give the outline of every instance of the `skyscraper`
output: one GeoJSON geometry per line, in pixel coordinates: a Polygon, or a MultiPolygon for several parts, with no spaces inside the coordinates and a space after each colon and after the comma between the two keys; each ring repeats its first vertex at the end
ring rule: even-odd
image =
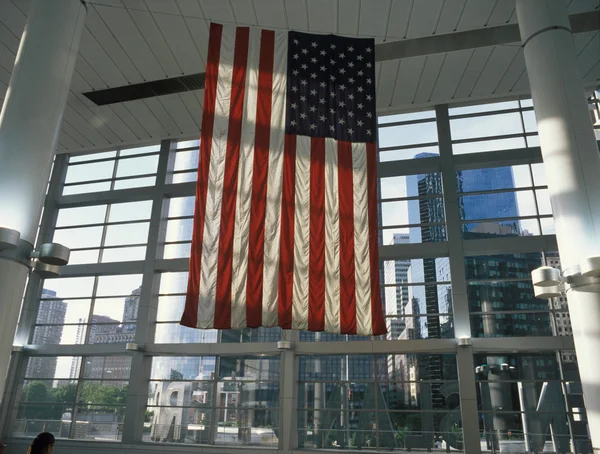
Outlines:
{"type": "MultiPolygon", "coordinates": [[[[32,344],[59,344],[61,340],[63,331],[63,326],[67,309],[67,304],[57,298],[56,292],[48,289],[43,289],[37,316],[36,325],[33,335],[32,344]]],[[[53,379],[56,371],[56,358],[50,357],[46,358],[34,357],[29,360],[27,368],[26,376],[43,378],[47,379],[53,379]]],[[[53,381],[49,380],[49,384],[53,381]]]]}

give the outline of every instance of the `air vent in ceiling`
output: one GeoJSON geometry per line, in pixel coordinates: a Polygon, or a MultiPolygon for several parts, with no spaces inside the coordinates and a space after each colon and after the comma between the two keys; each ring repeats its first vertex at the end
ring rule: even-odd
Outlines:
{"type": "Polygon", "coordinates": [[[84,93],[86,97],[99,106],[165,95],[204,89],[205,73],[194,74],[135,84],[125,86],[93,91],[84,93]]]}

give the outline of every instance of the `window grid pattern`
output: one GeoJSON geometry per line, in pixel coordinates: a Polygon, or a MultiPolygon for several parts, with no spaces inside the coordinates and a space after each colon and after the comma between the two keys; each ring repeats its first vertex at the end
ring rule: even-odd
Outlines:
{"type": "MultiPolygon", "coordinates": [[[[398,203],[405,220],[395,221],[397,209],[390,211],[392,218],[381,219],[382,292],[391,335],[386,339],[357,339],[325,334],[275,332],[237,333],[213,332],[191,342],[163,340],[161,326],[175,325],[177,308],[182,304],[183,290],[168,283],[186,280],[189,234],[186,222],[192,220],[194,185],[196,169],[191,163],[196,157],[197,141],[178,142],[161,148],[172,163],[161,170],[119,172],[121,162],[152,158],[158,163],[159,149],[128,152],[124,150],[70,158],[69,168],[110,162],[111,177],[84,179],[68,172],[63,194],[56,201],[58,213],[44,213],[48,219],[66,209],[102,206],[104,218],[97,221],[90,216],[80,223],[41,223],[51,228],[45,235],[77,228],[100,227],[102,240],[98,245],[76,248],[98,250],[99,258],[86,263],[86,267],[66,266],[64,277],[45,282],[46,295],[26,303],[38,308],[38,317],[31,331],[55,327],[40,337],[48,356],[29,358],[22,367],[22,387],[41,377],[49,390],[73,383],[80,394],[87,383],[124,389],[126,400],[140,402],[139,391],[150,384],[146,406],[90,400],[87,404],[69,400],[61,410],[73,420],[63,438],[79,438],[77,409],[96,405],[94,426],[110,405],[123,409],[123,415],[110,422],[110,439],[129,443],[160,442],[259,446],[266,449],[288,446],[304,448],[468,450],[463,444],[463,432],[478,433],[482,451],[497,451],[504,443],[525,443],[520,419],[533,417],[513,393],[530,378],[509,376],[511,401],[506,412],[520,417],[494,419],[480,385],[495,386],[497,377],[490,377],[491,368],[517,367],[515,361],[498,358],[498,349],[531,356],[530,350],[545,351],[547,372],[534,378],[529,392],[531,402],[539,400],[542,387],[559,383],[564,403],[549,412],[567,421],[574,442],[585,443],[585,416],[574,352],[562,350],[564,343],[540,342],[536,337],[527,342],[513,332],[497,339],[493,355],[474,342],[472,359],[480,371],[467,371],[456,353],[455,335],[467,329],[475,337],[490,337],[485,323],[504,327],[523,316],[551,336],[569,336],[555,320],[569,317],[566,302],[557,297],[549,306],[497,306],[483,307],[467,295],[467,325],[455,315],[463,303],[454,298],[453,287],[458,284],[481,294],[486,288],[531,290],[528,275],[510,276],[493,274],[493,257],[468,253],[471,242],[485,243],[491,238],[464,238],[465,281],[460,282],[452,272],[446,235],[446,204],[453,198],[532,191],[536,198],[547,186],[535,173],[542,156],[518,158],[509,153],[493,165],[506,168],[527,167],[532,181],[527,185],[513,184],[484,189],[459,187],[457,194],[444,194],[444,178],[458,178],[482,160],[475,153],[484,151],[486,142],[515,138],[512,131],[493,131],[461,136],[459,120],[468,120],[480,128],[488,128],[488,117],[519,114],[524,142],[509,148],[525,148],[535,132],[527,124],[531,103],[519,100],[516,106],[494,105],[449,111],[455,141],[449,145],[437,136],[439,117],[434,111],[380,117],[380,203],[398,203]],[[115,205],[152,200],[162,204],[159,230],[145,240],[158,254],[144,263],[137,262],[125,247],[139,247],[144,241],[115,245],[107,243],[108,228],[151,221],[149,216],[117,220],[109,219],[115,205]],[[86,357],[131,359],[127,377],[86,376],[86,357]],[[112,325],[120,329],[133,324],[144,327],[145,335],[91,343],[92,326],[112,325]],[[98,319],[111,304],[125,310],[125,302],[136,290],[151,297],[137,300],[129,306],[144,308],[142,320],[122,316],[105,323],[98,319]],[[191,357],[190,373],[170,367],[167,375],[155,374],[154,364],[164,359],[167,352],[179,361],[191,357]],[[468,380],[457,381],[458,370],[462,376],[477,374],[478,403],[474,408],[460,398],[468,380]],[[245,403],[242,392],[234,390],[222,403],[220,387],[235,386],[251,382],[256,394],[252,405],[245,403]],[[75,286],[52,289],[52,284],[73,279],[90,279],[92,292],[70,292],[75,286]],[[242,377],[246,357],[255,363],[255,370],[271,371],[269,378],[242,377]],[[114,246],[123,246],[123,263],[106,263],[101,254],[114,246]],[[85,327],[86,344],[68,340],[64,331],[70,326],[85,327]],[[102,284],[103,278],[128,275],[126,291],[102,284]],[[203,416],[184,403],[186,398],[211,401],[203,416]],[[478,146],[460,159],[460,168],[439,157],[464,154],[464,143],[478,146]],[[180,385],[175,396],[166,403],[154,391],[180,385]],[[145,338],[151,341],[142,350],[125,352],[125,344],[145,338]],[[81,304],[87,316],[74,322],[68,308],[81,304]],[[488,263],[487,274],[469,275],[470,264],[488,263]],[[40,316],[44,304],[59,318],[64,310],[64,323],[40,316]],[[164,193],[157,197],[146,178],[165,183],[164,193]],[[295,350],[277,350],[280,339],[292,341],[295,350]],[[130,180],[140,188],[133,193],[116,183],[130,180]],[[418,209],[418,222],[412,222],[410,203],[418,209]],[[50,366],[44,371],[39,359],[51,359],[50,366]],[[470,423],[460,424],[461,414],[471,416],[470,423]],[[383,241],[386,230],[392,232],[391,241],[383,241]],[[540,313],[549,315],[540,321],[531,316],[540,313]],[[167,431],[159,426],[170,415],[167,431]],[[109,189],[88,186],[109,183],[109,189]],[[418,230],[420,241],[409,240],[418,230]],[[325,421],[333,423],[326,431],[322,426],[325,421]],[[78,374],[71,375],[73,360],[78,374]],[[152,363],[150,368],[132,366],[152,363]],[[123,349],[115,356],[115,345],[123,349]],[[233,410],[224,417],[223,409],[233,410]],[[397,344],[401,340],[420,340],[397,344]]],[[[552,214],[534,199],[539,232],[526,238],[530,245],[516,251],[509,241],[500,248],[512,260],[538,249],[535,235],[552,233],[542,225],[552,214]]],[[[13,435],[31,435],[23,426],[42,418],[18,412],[21,405],[36,406],[36,402],[21,399],[14,402],[13,435]]],[[[534,259],[557,266],[558,254],[548,251],[534,259]]],[[[459,220],[461,232],[471,222],[498,218],[475,218],[464,216],[459,220]]],[[[89,433],[80,437],[89,440],[103,438],[89,433]]],[[[510,219],[525,220],[520,214],[510,219]]]]}

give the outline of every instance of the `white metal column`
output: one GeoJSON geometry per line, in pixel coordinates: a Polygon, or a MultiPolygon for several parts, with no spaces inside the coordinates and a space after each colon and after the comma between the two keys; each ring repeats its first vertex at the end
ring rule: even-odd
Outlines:
{"type": "Polygon", "coordinates": [[[175,153],[176,141],[162,140],[161,145],[156,180],[156,184],[153,189],[152,206],[146,256],[144,263],[142,286],[138,308],[135,342],[140,350],[132,352],[132,358],[122,440],[125,443],[139,443],[143,441],[143,429],[145,412],[148,400],[148,387],[150,378],[152,357],[144,354],[145,346],[154,342],[159,287],[160,281],[159,276],[155,271],[156,260],[163,257],[159,245],[164,243],[164,236],[166,229],[166,219],[168,215],[168,209],[164,202],[165,186],[168,172],[172,172],[175,159],[175,153]]]}
{"type": "MultiPolygon", "coordinates": [[[[452,300],[455,338],[471,338],[471,329],[465,271],[460,209],[455,166],[452,151],[452,144],[448,106],[436,106],[437,129],[440,153],[447,236],[452,287],[452,300]]],[[[465,452],[472,454],[479,454],[481,450],[479,428],[479,423],[472,348],[468,346],[460,346],[456,356],[458,373],[464,445],[465,452]]]]}
{"type": "MultiPolygon", "coordinates": [[[[80,0],[32,0],[28,18],[18,51],[0,118],[0,221],[0,225],[18,230],[21,234],[22,242],[21,248],[31,250],[36,235],[58,136],[84,23],[86,8],[80,0]]],[[[28,271],[24,263],[0,258],[0,361],[0,394],[3,388],[28,271]]]]}
{"type": "Polygon", "coordinates": [[[600,254],[600,158],[589,113],[582,80],[579,74],[576,54],[565,0],[517,0],[516,7],[527,69],[538,125],[540,140],[554,216],[561,263],[565,274],[576,280],[578,285],[567,292],[570,313],[580,373],[594,452],[600,452],[600,362],[597,355],[600,350],[600,294],[597,287],[580,275],[579,264],[587,257],[600,254]]]}

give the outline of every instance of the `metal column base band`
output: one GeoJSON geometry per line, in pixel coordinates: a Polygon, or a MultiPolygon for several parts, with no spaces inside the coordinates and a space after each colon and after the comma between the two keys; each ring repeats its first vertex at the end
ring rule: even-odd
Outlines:
{"type": "Polygon", "coordinates": [[[32,244],[28,242],[21,239],[17,247],[12,249],[0,250],[0,260],[8,260],[16,262],[28,267],[31,267],[31,262],[30,255],[34,248],[32,244]]]}
{"type": "Polygon", "coordinates": [[[549,26],[551,27],[546,27],[537,31],[530,36],[522,43],[521,47],[523,47],[523,48],[535,37],[546,32],[554,30],[564,30],[572,34],[572,30],[567,27],[563,26],[549,26]]]}

